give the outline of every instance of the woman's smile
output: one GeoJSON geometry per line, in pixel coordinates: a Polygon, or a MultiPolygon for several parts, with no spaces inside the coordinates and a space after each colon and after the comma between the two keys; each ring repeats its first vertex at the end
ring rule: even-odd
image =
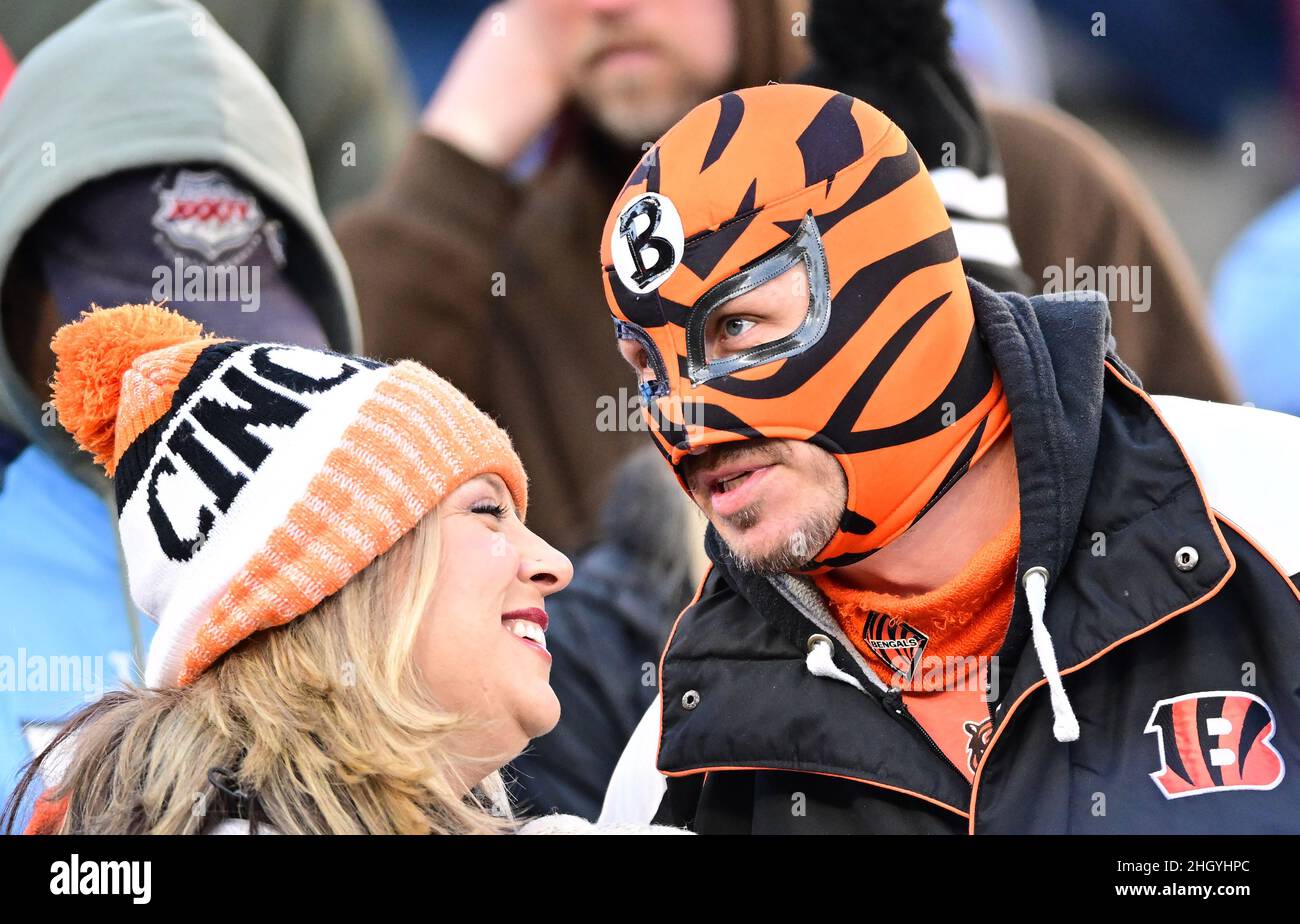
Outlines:
{"type": "Polygon", "coordinates": [[[538,651],[550,662],[551,657],[546,648],[545,631],[550,622],[544,610],[536,607],[505,613],[502,618],[502,626],[521,642],[538,651]]]}

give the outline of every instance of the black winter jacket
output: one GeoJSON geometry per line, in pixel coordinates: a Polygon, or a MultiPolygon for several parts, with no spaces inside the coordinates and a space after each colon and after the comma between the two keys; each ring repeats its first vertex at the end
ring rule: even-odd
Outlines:
{"type": "Polygon", "coordinates": [[[1045,618],[1065,688],[1082,730],[1073,743],[1056,741],[1044,672],[1031,642],[1027,597],[1021,586],[999,660],[999,694],[991,705],[992,727],[972,786],[879,685],[809,582],[795,575],[772,581],[731,570],[710,532],[712,570],[674,628],[660,665],[660,697],[638,726],[613,777],[601,820],[659,820],[707,833],[1147,833],[1300,832],[1300,774],[1285,772],[1300,759],[1300,596],[1293,575],[1300,570],[1300,495],[1294,463],[1300,456],[1300,420],[1269,411],[1147,395],[1113,352],[1108,310],[1101,298],[999,295],[971,282],[977,325],[1007,388],[1019,476],[1022,539],[1016,574],[1041,566],[1049,572],[1045,618]],[[829,636],[838,677],[812,671],[809,638],[829,636]]]}

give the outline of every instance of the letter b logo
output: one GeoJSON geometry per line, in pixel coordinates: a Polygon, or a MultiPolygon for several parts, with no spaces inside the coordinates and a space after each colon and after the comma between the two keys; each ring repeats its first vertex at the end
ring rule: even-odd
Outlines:
{"type": "Polygon", "coordinates": [[[671,201],[656,193],[647,193],[634,200],[620,213],[612,234],[611,246],[616,273],[625,286],[638,295],[652,291],[665,281],[681,260],[684,244],[683,228],[679,214],[671,201]]]}

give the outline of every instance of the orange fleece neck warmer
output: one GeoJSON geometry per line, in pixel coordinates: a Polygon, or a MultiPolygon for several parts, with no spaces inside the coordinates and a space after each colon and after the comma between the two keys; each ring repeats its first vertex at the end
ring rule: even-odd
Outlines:
{"type": "Polygon", "coordinates": [[[829,573],[813,578],[828,599],[835,618],[881,680],[890,686],[917,684],[926,669],[926,658],[993,657],[1004,640],[1014,601],[1016,564],[1019,546],[1019,515],[1018,510],[1000,531],[988,540],[954,578],[932,591],[914,595],[899,595],[852,588],[829,573]]]}

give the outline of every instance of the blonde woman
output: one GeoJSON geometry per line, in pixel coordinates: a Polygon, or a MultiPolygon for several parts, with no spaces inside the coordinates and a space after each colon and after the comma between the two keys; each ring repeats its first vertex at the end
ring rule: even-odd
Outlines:
{"type": "Polygon", "coordinates": [[[499,769],[560,718],[550,686],[544,599],[570,582],[571,563],[525,526],[526,477],[505,433],[446,382],[413,362],[384,365],[365,359],[272,344],[249,344],[203,336],[199,326],[155,305],[92,311],[56,334],[54,400],[61,422],[113,477],[132,597],[158,624],[141,687],[112,693],[78,714],[29,768],[7,807],[6,828],[14,827],[26,795],[46,787],[27,830],[42,833],[492,833],[514,829],[499,769]]]}

